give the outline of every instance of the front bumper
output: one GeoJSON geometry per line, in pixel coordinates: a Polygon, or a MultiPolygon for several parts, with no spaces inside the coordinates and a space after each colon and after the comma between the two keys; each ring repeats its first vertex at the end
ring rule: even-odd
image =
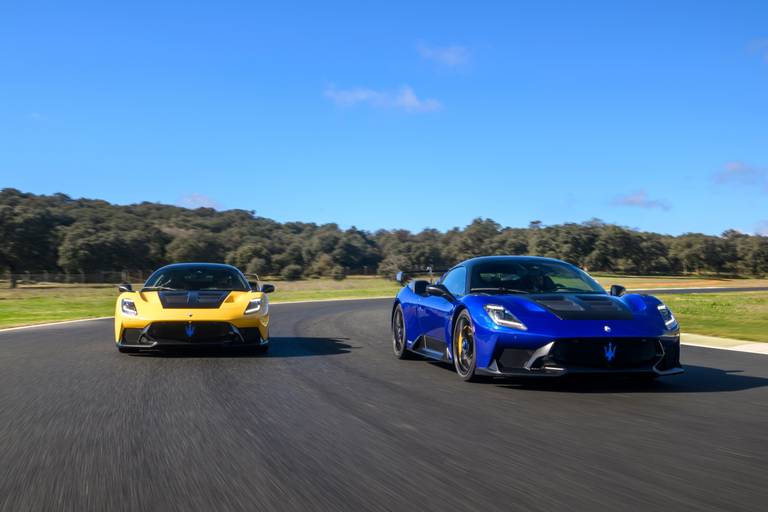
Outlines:
{"type": "Polygon", "coordinates": [[[142,349],[149,349],[190,347],[265,346],[269,344],[269,339],[262,336],[260,329],[256,327],[238,327],[229,322],[217,321],[162,321],[151,323],[142,328],[123,328],[121,337],[117,344],[120,347],[142,349]]]}
{"type": "Polygon", "coordinates": [[[640,374],[664,376],[678,374],[684,371],[680,363],[680,348],[679,337],[659,338],[596,338],[562,339],[554,340],[536,349],[501,347],[495,353],[488,366],[476,369],[476,374],[499,377],[539,376],[544,377],[559,377],[568,374],[640,374]]]}

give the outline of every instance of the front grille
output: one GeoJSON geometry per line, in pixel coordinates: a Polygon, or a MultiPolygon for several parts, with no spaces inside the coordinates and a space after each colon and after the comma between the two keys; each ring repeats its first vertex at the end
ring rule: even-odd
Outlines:
{"type": "Polygon", "coordinates": [[[123,331],[123,342],[127,344],[135,344],[139,343],[139,339],[141,334],[142,329],[136,328],[125,328],[123,331]]]}
{"type": "Polygon", "coordinates": [[[246,343],[259,343],[261,340],[261,334],[258,328],[241,328],[240,331],[246,343]]]}
{"type": "Polygon", "coordinates": [[[660,342],[655,338],[582,338],[578,339],[563,339],[555,341],[548,358],[555,365],[567,368],[572,367],[609,369],[630,369],[651,367],[660,359],[662,354],[660,342]]]}
{"type": "Polygon", "coordinates": [[[664,356],[657,366],[657,370],[664,371],[680,367],[680,349],[679,340],[675,339],[662,339],[661,342],[664,349],[664,356]]]}
{"type": "Polygon", "coordinates": [[[191,343],[210,343],[230,341],[239,341],[239,338],[232,328],[230,324],[226,322],[156,322],[151,325],[147,331],[147,335],[152,339],[158,341],[188,342],[191,343]]]}
{"type": "Polygon", "coordinates": [[[530,359],[534,352],[533,350],[506,348],[501,353],[497,360],[498,365],[502,371],[513,369],[521,369],[529,359],[530,359]]]}

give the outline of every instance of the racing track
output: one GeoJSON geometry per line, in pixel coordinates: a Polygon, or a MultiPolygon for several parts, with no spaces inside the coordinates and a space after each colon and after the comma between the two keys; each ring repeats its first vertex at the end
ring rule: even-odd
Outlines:
{"type": "Polygon", "coordinates": [[[273,305],[273,345],[269,356],[228,357],[219,353],[159,357],[119,355],[112,345],[110,319],[0,333],[0,510],[506,510],[759,510],[768,502],[768,356],[682,347],[687,374],[647,385],[577,383],[525,386],[515,383],[466,384],[444,365],[420,361],[396,361],[391,355],[388,330],[389,300],[273,305]]]}

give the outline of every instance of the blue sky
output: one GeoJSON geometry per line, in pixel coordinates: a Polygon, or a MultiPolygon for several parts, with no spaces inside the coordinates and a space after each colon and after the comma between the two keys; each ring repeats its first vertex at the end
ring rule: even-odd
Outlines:
{"type": "Polygon", "coordinates": [[[302,2],[39,2],[5,1],[0,7],[0,185],[37,193],[61,192],[124,204],[143,201],[249,209],[273,219],[330,222],[369,229],[402,227],[414,230],[463,226],[476,217],[490,217],[504,225],[524,226],[536,218],[548,224],[597,218],[633,227],[675,234],[690,231],[718,233],[727,228],[768,233],[768,1],[560,2],[302,2]]]}

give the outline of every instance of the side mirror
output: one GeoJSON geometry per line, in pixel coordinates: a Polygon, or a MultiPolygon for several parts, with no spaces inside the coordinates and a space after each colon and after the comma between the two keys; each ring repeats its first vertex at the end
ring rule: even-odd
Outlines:
{"type": "Polygon", "coordinates": [[[413,283],[413,289],[415,294],[423,296],[427,295],[427,288],[430,283],[425,280],[415,280],[413,283]]]}
{"type": "Polygon", "coordinates": [[[407,277],[405,272],[401,271],[398,271],[395,277],[395,280],[400,284],[404,286],[405,285],[407,281],[407,277]]]}
{"type": "Polygon", "coordinates": [[[432,296],[438,296],[450,300],[452,299],[452,296],[448,290],[444,286],[440,285],[430,285],[432,284],[426,286],[426,291],[427,295],[432,296]]]}
{"type": "Polygon", "coordinates": [[[618,297],[622,296],[626,292],[626,288],[623,286],[616,284],[610,286],[610,295],[618,297]]]}
{"type": "Polygon", "coordinates": [[[125,283],[118,285],[118,290],[121,292],[132,292],[133,290],[132,285],[128,283],[125,283]]]}
{"type": "Polygon", "coordinates": [[[275,285],[271,284],[262,284],[261,288],[261,292],[266,294],[274,292],[276,289],[275,285]]]}

